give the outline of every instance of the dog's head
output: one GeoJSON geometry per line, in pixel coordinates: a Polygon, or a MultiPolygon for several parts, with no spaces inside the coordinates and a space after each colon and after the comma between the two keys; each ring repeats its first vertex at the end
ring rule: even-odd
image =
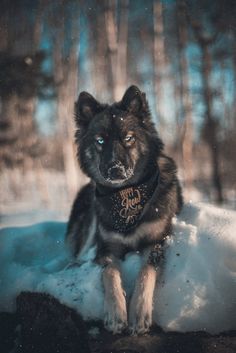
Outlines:
{"type": "Polygon", "coordinates": [[[78,147],[78,155],[81,167],[84,172],[97,183],[109,187],[120,187],[136,183],[141,179],[150,168],[156,163],[156,158],[164,146],[158,136],[150,117],[150,114],[145,95],[135,86],[131,86],[125,93],[121,101],[110,105],[100,103],[92,96],[89,93],[81,92],[75,106],[75,118],[77,126],[76,139],[78,147]]]}

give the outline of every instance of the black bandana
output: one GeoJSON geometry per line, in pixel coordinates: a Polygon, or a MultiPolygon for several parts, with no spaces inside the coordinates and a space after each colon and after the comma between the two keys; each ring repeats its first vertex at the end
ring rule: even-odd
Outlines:
{"type": "Polygon", "coordinates": [[[148,203],[152,197],[158,186],[159,178],[159,172],[157,172],[151,177],[142,183],[138,185],[132,186],[104,195],[100,195],[98,191],[96,197],[98,202],[98,206],[101,205],[101,207],[107,211],[107,225],[112,229],[118,232],[124,233],[129,231],[136,226],[142,218],[147,209],[148,203]]]}

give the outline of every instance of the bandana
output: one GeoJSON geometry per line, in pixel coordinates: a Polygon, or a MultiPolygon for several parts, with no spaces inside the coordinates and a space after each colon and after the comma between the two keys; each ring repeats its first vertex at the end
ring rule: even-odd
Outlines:
{"type": "Polygon", "coordinates": [[[154,173],[149,179],[138,185],[132,186],[104,195],[100,195],[98,189],[96,195],[97,201],[100,206],[107,211],[106,221],[106,225],[110,228],[118,232],[122,233],[127,232],[131,230],[140,222],[145,213],[147,209],[151,199],[155,192],[158,187],[159,179],[159,172],[154,173]]]}

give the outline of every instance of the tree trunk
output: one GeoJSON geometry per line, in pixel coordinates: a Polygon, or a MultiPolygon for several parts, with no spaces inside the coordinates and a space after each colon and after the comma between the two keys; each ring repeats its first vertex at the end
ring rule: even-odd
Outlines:
{"type": "Polygon", "coordinates": [[[108,46],[109,69],[109,84],[110,88],[112,91],[112,97],[115,101],[119,99],[117,87],[117,53],[118,49],[117,34],[117,28],[116,15],[115,17],[116,11],[116,1],[114,0],[106,0],[105,3],[105,27],[108,46]]]}
{"type": "Polygon", "coordinates": [[[98,14],[94,18],[94,14],[89,13],[89,23],[90,35],[89,39],[91,44],[88,49],[89,51],[88,56],[92,58],[93,68],[92,66],[93,73],[92,73],[95,90],[94,94],[102,100],[107,100],[113,97],[109,97],[110,91],[107,68],[109,67],[109,61],[107,55],[107,47],[108,47],[106,34],[104,37],[104,22],[105,20],[104,7],[102,3],[97,3],[97,8],[98,14]]]}
{"type": "MultiPolygon", "coordinates": [[[[233,60],[234,76],[234,102],[236,102],[236,24],[235,24],[233,32],[234,43],[233,52],[233,60]]],[[[234,128],[236,131],[236,104],[234,104],[233,116],[234,128]]]]}
{"type": "Polygon", "coordinates": [[[117,2],[114,0],[106,0],[104,12],[105,12],[105,22],[107,45],[109,64],[109,85],[112,92],[112,96],[113,100],[117,101],[121,99],[124,92],[126,88],[127,80],[127,51],[128,29],[128,0],[122,0],[117,4],[120,4],[120,16],[119,27],[117,24],[116,15],[117,13],[116,8],[117,2]]]}
{"type": "Polygon", "coordinates": [[[116,86],[116,93],[117,100],[122,98],[122,94],[123,95],[126,88],[127,82],[127,58],[128,24],[128,7],[129,1],[127,0],[121,0],[119,3],[121,7],[120,10],[120,18],[118,30],[118,41],[117,64],[117,70],[116,77],[117,81],[116,86]]]}
{"type": "MultiPolygon", "coordinates": [[[[57,112],[59,129],[57,138],[60,139],[60,143],[62,147],[63,161],[67,188],[69,199],[73,199],[79,187],[79,171],[74,144],[74,131],[73,126],[74,104],[77,97],[78,71],[78,59],[77,50],[79,31],[75,20],[77,17],[76,13],[73,13],[72,24],[72,29],[70,35],[72,39],[72,43],[67,58],[63,57],[63,51],[65,40],[65,31],[64,14],[66,3],[62,1],[60,2],[57,16],[60,16],[60,22],[57,18],[54,24],[56,28],[56,35],[54,39],[54,76],[57,87],[57,112]]],[[[82,179],[82,174],[80,174],[80,178],[82,179]]]]}
{"type": "Polygon", "coordinates": [[[213,117],[212,106],[212,93],[210,85],[211,63],[211,55],[209,49],[209,45],[205,42],[201,40],[200,45],[202,53],[202,73],[203,89],[203,93],[206,110],[206,135],[211,155],[212,169],[212,180],[216,193],[216,201],[221,204],[223,201],[222,183],[220,173],[220,168],[219,161],[220,161],[218,140],[217,137],[217,123],[213,117]]]}
{"type": "Polygon", "coordinates": [[[164,89],[163,84],[163,75],[165,71],[166,65],[165,51],[164,40],[163,14],[163,6],[162,1],[158,0],[153,2],[154,31],[154,82],[155,92],[156,108],[157,116],[159,124],[159,130],[161,134],[164,124],[164,114],[163,93],[164,89]]]}
{"type": "Polygon", "coordinates": [[[189,92],[188,64],[186,56],[185,50],[187,43],[187,30],[184,4],[182,0],[177,0],[177,15],[178,37],[179,64],[180,74],[180,93],[182,105],[182,115],[184,119],[184,122],[182,138],[182,153],[185,183],[188,191],[190,191],[193,185],[193,131],[192,108],[192,104],[189,92]]]}
{"type": "Polygon", "coordinates": [[[205,116],[204,135],[206,142],[208,145],[211,158],[212,175],[211,175],[213,187],[215,191],[215,198],[216,202],[220,204],[223,202],[223,198],[222,181],[220,173],[220,158],[218,138],[218,124],[213,115],[213,94],[210,83],[210,77],[212,70],[212,59],[210,49],[211,46],[215,41],[217,37],[217,32],[216,32],[210,36],[204,33],[203,27],[199,21],[194,19],[194,21],[189,15],[187,20],[189,20],[194,32],[195,36],[200,48],[201,52],[201,71],[203,90],[203,98],[205,106],[205,116]]]}

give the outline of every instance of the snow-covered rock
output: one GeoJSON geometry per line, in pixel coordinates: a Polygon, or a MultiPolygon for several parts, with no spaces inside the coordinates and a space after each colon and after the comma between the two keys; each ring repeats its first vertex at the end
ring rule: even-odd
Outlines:
{"type": "MultiPolygon", "coordinates": [[[[187,204],[179,217],[173,220],[173,235],[167,240],[165,265],[155,293],[154,310],[154,320],[165,330],[183,331],[204,330],[211,333],[215,333],[236,328],[236,212],[218,208],[205,204],[187,204]]],[[[64,244],[65,223],[55,222],[47,222],[25,227],[5,228],[0,231],[0,311],[13,311],[15,307],[15,298],[23,290],[46,292],[53,295],[63,303],[77,310],[82,314],[85,319],[103,319],[103,290],[101,282],[101,268],[93,262],[95,249],[90,249],[83,264],[78,265],[74,264],[68,265],[70,259],[64,244]]],[[[143,259],[140,254],[129,254],[122,264],[123,282],[128,297],[132,291],[136,277],[140,269],[143,259]]]]}

